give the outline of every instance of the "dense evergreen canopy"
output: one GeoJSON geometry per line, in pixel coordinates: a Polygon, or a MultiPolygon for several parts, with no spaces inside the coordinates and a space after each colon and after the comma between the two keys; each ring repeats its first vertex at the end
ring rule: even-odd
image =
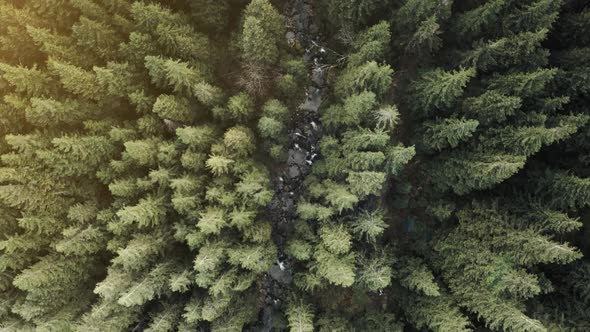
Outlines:
{"type": "Polygon", "coordinates": [[[0,11],[0,331],[217,331],[423,331],[446,332],[477,331],[520,332],[590,331],[590,4],[582,0],[291,0],[3,0],[0,11]]]}

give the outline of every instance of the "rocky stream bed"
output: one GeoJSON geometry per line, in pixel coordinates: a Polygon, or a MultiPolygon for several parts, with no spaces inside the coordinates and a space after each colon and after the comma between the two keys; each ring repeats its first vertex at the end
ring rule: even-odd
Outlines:
{"type": "Polygon", "coordinates": [[[289,133],[289,142],[288,159],[286,163],[275,169],[273,173],[273,183],[276,190],[275,196],[269,207],[269,216],[273,222],[272,237],[278,249],[278,259],[265,276],[262,287],[264,294],[265,303],[258,324],[249,330],[267,332],[274,331],[275,320],[280,309],[284,309],[287,299],[288,289],[293,279],[292,267],[293,261],[285,252],[286,243],[289,235],[293,230],[296,217],[297,203],[304,190],[303,183],[305,176],[309,174],[313,163],[320,157],[317,148],[319,140],[322,134],[322,129],[319,120],[319,110],[326,92],[325,88],[326,70],[323,61],[326,51],[321,45],[314,14],[314,0],[295,0],[286,5],[285,16],[289,22],[286,37],[289,43],[297,43],[305,50],[304,59],[310,71],[311,83],[305,94],[305,99],[300,105],[296,117],[289,133]]]}

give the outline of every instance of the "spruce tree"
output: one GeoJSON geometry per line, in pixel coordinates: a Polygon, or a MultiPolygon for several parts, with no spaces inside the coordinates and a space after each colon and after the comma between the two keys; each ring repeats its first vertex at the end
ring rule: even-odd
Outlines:
{"type": "MultiPolygon", "coordinates": [[[[359,296],[368,296],[381,292],[392,284],[392,263],[394,259],[390,252],[384,249],[383,238],[388,225],[377,201],[385,193],[387,180],[402,170],[414,155],[414,147],[407,148],[397,142],[392,134],[398,122],[399,114],[395,105],[387,105],[383,101],[391,86],[392,72],[388,67],[378,65],[375,61],[383,56],[381,44],[386,42],[384,36],[389,36],[388,25],[381,23],[359,34],[359,45],[350,56],[348,62],[335,83],[333,92],[336,102],[322,110],[321,121],[326,131],[318,144],[322,159],[313,164],[312,174],[305,179],[306,189],[297,209],[298,217],[293,238],[288,241],[288,253],[298,261],[294,282],[299,290],[312,296],[319,304],[316,308],[326,314],[319,319],[320,330],[330,330],[330,324],[335,324],[346,331],[351,325],[346,320],[330,316],[328,307],[321,301],[331,291],[358,292],[359,296]]],[[[387,319],[380,317],[376,327],[364,321],[377,331],[399,330],[400,326],[395,318],[387,319]]],[[[358,311],[367,310],[370,306],[361,306],[358,311]]],[[[288,308],[290,327],[292,318],[288,308]]]]}
{"type": "Polygon", "coordinates": [[[0,8],[0,331],[323,331],[590,331],[590,297],[588,227],[590,140],[588,105],[590,98],[590,6],[582,0],[543,0],[435,1],[428,0],[287,2],[263,0],[238,1],[6,0],[0,8]],[[282,172],[300,161],[304,167],[295,178],[282,172]]]}

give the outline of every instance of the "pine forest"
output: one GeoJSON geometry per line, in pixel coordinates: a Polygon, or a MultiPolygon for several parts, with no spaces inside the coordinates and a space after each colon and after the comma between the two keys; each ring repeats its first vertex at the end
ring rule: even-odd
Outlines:
{"type": "Polygon", "coordinates": [[[0,0],[0,331],[5,332],[313,332],[590,332],[590,1],[580,0],[0,0]]]}

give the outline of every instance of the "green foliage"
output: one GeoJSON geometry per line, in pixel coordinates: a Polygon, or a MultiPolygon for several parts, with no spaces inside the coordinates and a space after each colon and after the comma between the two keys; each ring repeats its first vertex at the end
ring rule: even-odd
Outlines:
{"type": "Polygon", "coordinates": [[[544,54],[538,55],[538,49],[540,44],[546,37],[548,30],[544,29],[534,32],[523,32],[523,33],[482,44],[470,52],[465,58],[464,63],[475,67],[480,70],[485,71],[492,67],[506,67],[523,63],[533,62],[539,58],[540,64],[544,64],[544,54]]]}
{"type": "Polygon", "coordinates": [[[442,189],[450,188],[456,193],[460,195],[466,194],[474,190],[488,189],[512,176],[524,166],[526,158],[524,157],[504,154],[494,155],[487,155],[479,153],[468,153],[461,151],[457,151],[441,156],[439,161],[433,164],[431,171],[433,183],[442,189]]]}
{"type": "Polygon", "coordinates": [[[156,28],[155,33],[158,43],[163,46],[166,52],[174,56],[188,61],[193,60],[207,60],[209,56],[209,42],[207,37],[195,31],[190,25],[178,24],[174,24],[162,22],[156,28]]]}
{"type": "Polygon", "coordinates": [[[302,261],[309,260],[312,255],[312,246],[306,242],[302,240],[294,240],[288,243],[287,252],[296,259],[302,261]]]}
{"type": "Polygon", "coordinates": [[[237,126],[231,128],[226,131],[223,137],[223,141],[224,145],[227,149],[230,155],[238,157],[245,157],[249,155],[253,152],[255,148],[254,141],[254,134],[249,128],[241,126],[237,126]]]}
{"type": "Polygon", "coordinates": [[[376,243],[377,237],[381,235],[388,226],[384,221],[384,217],[382,211],[364,211],[356,217],[352,225],[352,232],[361,238],[365,238],[367,242],[372,243],[376,243]]]}
{"type": "Polygon", "coordinates": [[[405,165],[409,163],[416,154],[416,150],[413,146],[411,147],[396,146],[389,149],[388,154],[388,170],[390,174],[395,175],[399,174],[399,173],[405,165]]]}
{"type": "Polygon", "coordinates": [[[399,263],[400,269],[395,273],[401,285],[408,289],[408,290],[418,292],[430,297],[436,297],[441,295],[439,286],[434,281],[434,276],[432,272],[428,270],[428,269],[422,261],[414,257],[402,259],[399,263]]]}
{"type": "Polygon", "coordinates": [[[498,90],[501,94],[509,94],[516,95],[523,98],[534,96],[540,94],[548,83],[553,79],[556,73],[556,69],[542,69],[532,72],[525,72],[502,75],[496,75],[489,81],[489,88],[498,90]]]}
{"type": "Polygon", "coordinates": [[[358,203],[359,198],[355,195],[347,190],[346,186],[336,184],[332,182],[327,182],[329,183],[325,183],[326,189],[326,195],[325,199],[330,205],[340,213],[346,210],[352,209],[356,203],[358,203]]]}
{"type": "Polygon", "coordinates": [[[366,328],[373,331],[386,332],[384,331],[401,332],[404,328],[404,324],[399,322],[394,314],[390,313],[374,312],[368,310],[355,325],[359,328],[366,328]]]}
{"type": "Polygon", "coordinates": [[[222,32],[227,26],[229,22],[229,16],[230,4],[228,1],[204,0],[198,0],[190,3],[191,15],[198,24],[203,26],[206,31],[211,31],[222,32]]]}
{"type": "Polygon", "coordinates": [[[365,0],[358,3],[349,3],[333,0],[329,0],[323,5],[325,8],[325,16],[331,23],[335,29],[364,29],[372,17],[373,17],[381,11],[387,9],[391,5],[391,1],[387,0],[388,1],[365,0]]]}
{"type": "Polygon", "coordinates": [[[274,119],[278,121],[284,120],[288,115],[288,110],[279,100],[273,99],[266,102],[263,107],[263,116],[274,119]]]}
{"type": "Polygon", "coordinates": [[[375,119],[377,123],[377,127],[381,129],[386,129],[391,131],[394,130],[399,121],[399,113],[395,105],[389,105],[379,109],[375,113],[375,119]]]}
{"type": "Polygon", "coordinates": [[[321,229],[319,233],[323,245],[326,249],[332,253],[337,254],[344,254],[350,251],[352,238],[350,234],[344,227],[344,225],[335,225],[325,224],[321,229]]]}
{"type": "Polygon", "coordinates": [[[156,145],[158,143],[154,140],[143,140],[139,141],[130,141],[124,143],[125,147],[125,152],[129,159],[141,166],[153,165],[156,161],[157,156],[156,153],[156,145]]]}
{"type": "Polygon", "coordinates": [[[368,29],[360,34],[358,36],[354,42],[355,51],[349,57],[348,63],[350,67],[357,67],[371,61],[380,62],[386,59],[386,57],[389,53],[391,36],[390,25],[384,21],[372,26],[368,29]]]}
{"type": "Polygon", "coordinates": [[[590,187],[590,183],[587,178],[582,178],[562,172],[553,172],[549,171],[539,180],[539,190],[547,193],[551,204],[563,208],[575,209],[584,207],[590,204],[590,187]]]}
{"type": "Polygon", "coordinates": [[[442,32],[441,26],[448,20],[451,15],[451,7],[454,2],[434,2],[418,0],[407,0],[401,2],[399,7],[393,15],[394,34],[399,36],[393,42],[399,49],[398,53],[405,51],[417,55],[423,56],[436,51],[441,47],[441,39],[438,35],[442,32]]]}
{"type": "Polygon", "coordinates": [[[281,135],[285,129],[283,124],[281,122],[269,117],[262,117],[259,121],[258,126],[258,130],[263,138],[274,139],[280,139],[281,135]]]}
{"type": "Polygon", "coordinates": [[[479,34],[484,28],[489,28],[489,25],[498,20],[498,17],[502,10],[509,6],[510,1],[504,0],[493,0],[458,15],[456,19],[453,23],[453,32],[457,33],[460,36],[471,36],[479,34]]]}
{"type": "Polygon", "coordinates": [[[129,307],[137,305],[141,305],[153,299],[161,294],[165,289],[171,270],[170,264],[163,263],[155,267],[135,283],[133,283],[128,291],[122,293],[120,297],[118,298],[117,303],[125,307],[129,307]]]}
{"type": "Polygon", "coordinates": [[[257,62],[267,64],[274,64],[278,60],[279,52],[276,43],[272,42],[272,36],[269,32],[265,31],[262,22],[256,18],[251,16],[246,18],[243,28],[244,30],[242,37],[242,46],[244,58],[248,61],[257,62]]]}
{"type": "Polygon", "coordinates": [[[246,8],[244,12],[245,19],[243,25],[243,29],[241,37],[241,47],[244,60],[248,62],[252,62],[264,65],[273,65],[278,61],[281,38],[284,38],[284,24],[280,15],[268,0],[253,0],[246,8]]]}
{"type": "Polygon", "coordinates": [[[311,306],[301,301],[297,302],[293,301],[294,302],[289,303],[286,313],[288,319],[290,331],[295,332],[309,332],[314,331],[313,321],[314,317],[313,311],[311,306]]]}
{"type": "Polygon", "coordinates": [[[152,82],[156,85],[163,88],[167,87],[172,88],[174,92],[191,95],[193,88],[199,84],[205,77],[204,75],[198,67],[191,66],[189,63],[178,60],[168,59],[157,56],[145,56],[145,66],[148,70],[152,82]]]}
{"type": "Polygon", "coordinates": [[[551,144],[565,139],[573,134],[578,130],[578,126],[567,122],[560,126],[551,128],[539,127],[522,127],[516,128],[508,126],[500,130],[495,130],[491,132],[497,138],[490,138],[488,144],[493,144],[500,141],[505,150],[514,153],[528,156],[538,152],[542,146],[551,144]]]}
{"type": "Polygon", "coordinates": [[[367,259],[361,262],[360,271],[359,270],[357,281],[366,288],[371,291],[378,291],[387,288],[391,283],[392,269],[387,259],[380,257],[376,257],[367,259]]]}
{"type": "Polygon", "coordinates": [[[352,193],[360,198],[364,198],[370,195],[376,195],[380,193],[383,187],[383,184],[385,180],[385,173],[379,172],[350,172],[347,178],[347,181],[350,186],[350,189],[352,193]]]}
{"type": "Polygon", "coordinates": [[[365,92],[351,96],[345,99],[343,105],[333,105],[322,113],[322,123],[327,127],[342,125],[358,125],[369,113],[376,104],[375,94],[371,92],[365,92]]]}
{"type": "Polygon", "coordinates": [[[190,107],[189,100],[186,99],[168,95],[160,95],[156,101],[153,106],[153,112],[155,113],[163,119],[167,119],[175,121],[184,122],[191,122],[194,116],[190,107]]]}
{"type": "Polygon", "coordinates": [[[448,147],[453,148],[457,147],[460,143],[469,139],[477,129],[479,122],[475,120],[458,119],[448,118],[434,123],[425,123],[424,126],[426,129],[423,139],[426,145],[435,150],[441,150],[448,147]]]}
{"type": "Polygon", "coordinates": [[[470,79],[474,77],[476,73],[473,68],[447,72],[437,68],[429,71],[422,74],[419,80],[414,83],[415,99],[412,103],[415,109],[425,113],[432,113],[438,109],[451,107],[463,93],[466,86],[470,79]]]}
{"type": "Polygon", "coordinates": [[[29,96],[41,96],[46,92],[51,81],[47,74],[37,69],[36,67],[30,68],[19,66],[12,66],[1,62],[0,66],[0,70],[2,74],[2,78],[10,85],[14,86],[16,92],[25,93],[29,96]]]}
{"type": "Polygon", "coordinates": [[[437,51],[442,45],[442,41],[439,36],[441,32],[439,23],[437,21],[437,17],[438,16],[434,15],[421,22],[418,28],[408,43],[407,49],[414,51],[416,53],[427,52],[431,53],[437,51]]]}
{"type": "Polygon", "coordinates": [[[91,225],[85,228],[79,227],[72,227],[63,231],[64,239],[56,243],[55,247],[56,251],[64,254],[68,256],[78,255],[87,256],[98,252],[103,249],[103,244],[105,239],[105,235],[103,230],[97,227],[91,225]]]}
{"type": "Polygon", "coordinates": [[[469,310],[480,315],[491,328],[498,328],[518,330],[544,330],[541,323],[525,316],[511,298],[526,298],[539,293],[539,280],[531,273],[520,269],[521,266],[528,267],[541,263],[553,262],[563,264],[570,262],[580,256],[578,252],[565,244],[555,243],[545,236],[532,229],[518,229],[518,221],[514,217],[498,211],[496,205],[474,204],[458,213],[460,225],[434,247],[441,252],[441,266],[445,271],[444,275],[453,293],[457,295],[459,302],[469,310]],[[497,235],[506,240],[499,243],[497,235]],[[483,293],[487,294],[483,299],[479,296],[483,293]],[[479,276],[488,276],[481,280],[479,276]],[[510,231],[506,232],[507,227],[510,231]]]}
{"type": "Polygon", "coordinates": [[[161,223],[165,217],[166,211],[161,199],[149,197],[142,199],[137,205],[126,207],[118,211],[117,215],[120,219],[122,223],[127,224],[137,223],[138,227],[145,227],[157,225],[161,223]]]}
{"type": "Polygon", "coordinates": [[[269,0],[238,1],[8,0],[0,6],[0,331],[240,331],[244,330],[341,331],[590,331],[588,241],[590,138],[587,107],[590,96],[590,10],[584,1],[525,0],[453,1],[407,0],[321,1],[315,4],[291,3],[275,8],[269,0]],[[288,176],[288,167],[305,154],[300,178],[288,176]],[[310,109],[320,96],[321,106],[317,112],[310,109]],[[301,108],[305,95],[319,88],[301,108]]]}
{"type": "Polygon", "coordinates": [[[238,248],[236,248],[228,253],[229,258],[229,262],[237,266],[240,266],[245,269],[253,271],[257,273],[263,273],[267,271],[273,263],[276,255],[276,248],[271,245],[264,247],[260,245],[253,246],[245,246],[238,248]]]}
{"type": "Polygon", "coordinates": [[[227,222],[225,220],[223,211],[219,209],[210,208],[205,212],[201,213],[201,216],[197,225],[200,231],[206,234],[219,234],[222,228],[227,226],[227,222]]]}
{"type": "MultiPolygon", "coordinates": [[[[141,326],[148,331],[197,330],[197,321],[215,316],[210,309],[181,318],[185,300],[200,285],[211,285],[211,293],[226,292],[223,281],[235,278],[229,292],[242,292],[254,287],[256,275],[231,273],[225,247],[248,248],[256,241],[263,248],[270,248],[270,224],[256,219],[258,229],[234,215],[232,225],[225,219],[233,210],[227,197],[220,203],[205,200],[208,186],[234,192],[253,212],[270,201],[267,179],[259,179],[264,172],[252,171],[253,162],[244,160],[256,150],[252,130],[223,122],[253,119],[254,101],[241,99],[227,109],[234,113],[218,122],[208,111],[223,104],[226,93],[232,90],[219,79],[219,68],[225,65],[218,52],[231,42],[225,38],[214,41],[202,32],[203,24],[180,12],[178,4],[154,4],[76,0],[43,4],[28,1],[0,6],[0,45],[0,89],[6,97],[0,104],[3,114],[1,126],[5,144],[1,144],[3,169],[0,207],[7,220],[0,222],[0,261],[2,296],[0,320],[7,329],[73,331],[122,331],[141,326]],[[198,250],[209,241],[218,242],[223,233],[225,241],[214,265],[190,267],[190,261],[207,250],[198,250]],[[216,225],[215,208],[222,213],[224,225],[216,225]],[[245,232],[227,241],[227,230],[245,232]],[[216,177],[207,177],[207,165],[216,177]]],[[[239,330],[256,317],[257,306],[249,305],[254,310],[233,315],[226,323],[213,322],[214,330],[224,326],[239,330]]],[[[260,274],[268,269],[277,253],[266,250],[264,264],[241,259],[260,274]]],[[[212,308],[198,302],[202,309],[212,308]]],[[[207,12],[220,11],[219,6],[207,12]]]]}
{"type": "Polygon", "coordinates": [[[54,74],[59,76],[60,81],[65,90],[73,94],[89,99],[96,99],[100,94],[100,86],[95,74],[95,73],[87,71],[83,69],[69,64],[51,60],[48,63],[49,68],[54,74]]]}
{"type": "Polygon", "coordinates": [[[315,271],[315,273],[325,279],[332,284],[344,287],[349,287],[354,283],[355,279],[354,262],[355,258],[352,253],[341,255],[333,254],[321,247],[314,253],[315,263],[312,267],[312,271],[315,271]]]}
{"type": "Polygon", "coordinates": [[[464,112],[470,117],[477,119],[482,125],[487,125],[495,123],[500,123],[505,121],[519,110],[522,104],[521,98],[514,96],[510,96],[504,95],[494,90],[488,90],[482,95],[475,97],[466,98],[463,105],[464,112]]]}
{"type": "Polygon", "coordinates": [[[198,150],[205,150],[216,141],[216,128],[209,125],[202,125],[204,126],[177,128],[176,134],[181,142],[189,146],[198,150]]]}
{"type": "Polygon", "coordinates": [[[249,95],[245,93],[241,93],[231,97],[228,102],[226,109],[221,109],[219,112],[219,116],[224,117],[231,119],[238,120],[244,120],[252,117],[254,111],[254,107],[253,102],[249,95]]]}
{"type": "Polygon", "coordinates": [[[370,91],[374,93],[378,99],[384,99],[392,84],[393,80],[393,69],[388,65],[379,65],[376,61],[371,61],[360,66],[351,68],[341,75],[335,85],[335,93],[341,98],[365,91],[370,91]]]}
{"type": "Polygon", "coordinates": [[[306,220],[311,220],[316,219],[322,221],[327,220],[334,215],[334,211],[327,207],[317,204],[312,204],[308,202],[303,202],[303,201],[298,204],[297,209],[298,214],[301,219],[306,220]]]}
{"type": "Polygon", "coordinates": [[[418,328],[427,327],[433,331],[439,332],[448,331],[459,331],[464,332],[471,331],[469,320],[462,313],[449,295],[445,294],[441,294],[441,296],[434,297],[422,296],[412,294],[406,297],[407,306],[404,310],[410,321],[418,328]]]}
{"type": "Polygon", "coordinates": [[[565,213],[548,209],[545,209],[539,206],[532,210],[529,216],[535,223],[539,227],[543,230],[553,232],[559,234],[568,233],[576,230],[580,228],[583,224],[576,218],[572,218],[565,213]]]}
{"type": "Polygon", "coordinates": [[[207,159],[206,164],[207,167],[214,175],[219,176],[229,173],[231,164],[233,164],[234,160],[221,156],[216,155],[212,155],[207,159]]]}

